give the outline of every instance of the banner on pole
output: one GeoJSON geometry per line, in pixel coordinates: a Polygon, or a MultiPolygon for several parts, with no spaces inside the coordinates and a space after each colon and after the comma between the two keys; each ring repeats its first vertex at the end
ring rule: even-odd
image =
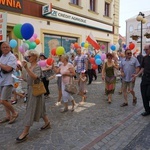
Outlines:
{"type": "Polygon", "coordinates": [[[0,42],[6,41],[7,33],[7,13],[1,13],[0,11],[0,42]]]}

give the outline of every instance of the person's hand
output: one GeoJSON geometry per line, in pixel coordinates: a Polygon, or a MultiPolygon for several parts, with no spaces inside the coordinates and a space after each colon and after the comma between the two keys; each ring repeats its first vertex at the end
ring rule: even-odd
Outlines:
{"type": "Polygon", "coordinates": [[[135,81],[136,77],[139,75],[136,74],[132,74],[131,76],[134,81],[135,81]]]}
{"type": "Polygon", "coordinates": [[[124,72],[121,72],[121,76],[124,77],[125,76],[124,72]]]}
{"type": "Polygon", "coordinates": [[[26,70],[27,68],[27,61],[23,60],[25,61],[22,61],[22,65],[26,70]]]}

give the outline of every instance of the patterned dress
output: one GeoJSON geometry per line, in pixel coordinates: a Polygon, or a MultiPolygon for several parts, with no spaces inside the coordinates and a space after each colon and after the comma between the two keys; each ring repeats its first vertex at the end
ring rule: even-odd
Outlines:
{"type": "Polygon", "coordinates": [[[113,94],[115,89],[116,79],[115,75],[114,74],[114,67],[112,66],[109,67],[107,64],[107,61],[105,64],[105,74],[106,72],[105,81],[105,91],[106,95],[111,94],[113,94]]]}
{"type": "MultiPolygon", "coordinates": [[[[27,82],[28,86],[27,90],[28,96],[26,97],[28,97],[26,112],[24,119],[24,125],[27,126],[32,126],[33,122],[36,121],[38,122],[40,118],[42,118],[46,115],[45,102],[44,95],[37,96],[33,96],[32,93],[32,89],[33,79],[29,76],[27,74],[27,82]]],[[[41,68],[37,65],[33,70],[34,73],[39,77],[40,77],[42,72],[41,73],[41,68]]]]}

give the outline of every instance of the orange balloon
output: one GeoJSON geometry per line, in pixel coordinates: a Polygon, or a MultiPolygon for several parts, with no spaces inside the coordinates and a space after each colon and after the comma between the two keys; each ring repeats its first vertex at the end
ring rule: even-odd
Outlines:
{"type": "Polygon", "coordinates": [[[76,50],[79,46],[79,44],[78,43],[74,43],[74,48],[76,48],[76,50]]]}
{"type": "Polygon", "coordinates": [[[35,39],[34,43],[35,42],[37,45],[41,42],[40,41],[39,39],[35,39]]]}
{"type": "Polygon", "coordinates": [[[17,82],[14,83],[14,88],[17,88],[19,85],[19,83],[17,82]]]}

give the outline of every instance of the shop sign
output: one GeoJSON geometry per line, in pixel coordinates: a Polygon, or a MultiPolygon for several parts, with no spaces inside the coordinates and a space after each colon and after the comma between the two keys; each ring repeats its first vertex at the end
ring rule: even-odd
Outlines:
{"type": "Polygon", "coordinates": [[[46,15],[52,12],[52,3],[48,4],[50,5],[44,5],[42,8],[42,15],[46,15]]]}
{"type": "Polygon", "coordinates": [[[96,21],[82,17],[76,15],[61,11],[54,9],[52,9],[52,12],[45,15],[44,16],[57,19],[60,20],[61,20],[74,23],[76,24],[80,24],[86,26],[88,26],[94,28],[103,30],[111,32],[113,32],[113,27],[110,25],[109,25],[96,21]]]}
{"type": "Polygon", "coordinates": [[[0,8],[6,10],[16,12],[22,12],[23,8],[23,4],[22,0],[0,0],[0,5],[1,7],[0,8]]]}
{"type": "Polygon", "coordinates": [[[6,41],[6,37],[7,29],[6,31],[7,27],[7,13],[0,13],[0,42],[6,41]]]}

